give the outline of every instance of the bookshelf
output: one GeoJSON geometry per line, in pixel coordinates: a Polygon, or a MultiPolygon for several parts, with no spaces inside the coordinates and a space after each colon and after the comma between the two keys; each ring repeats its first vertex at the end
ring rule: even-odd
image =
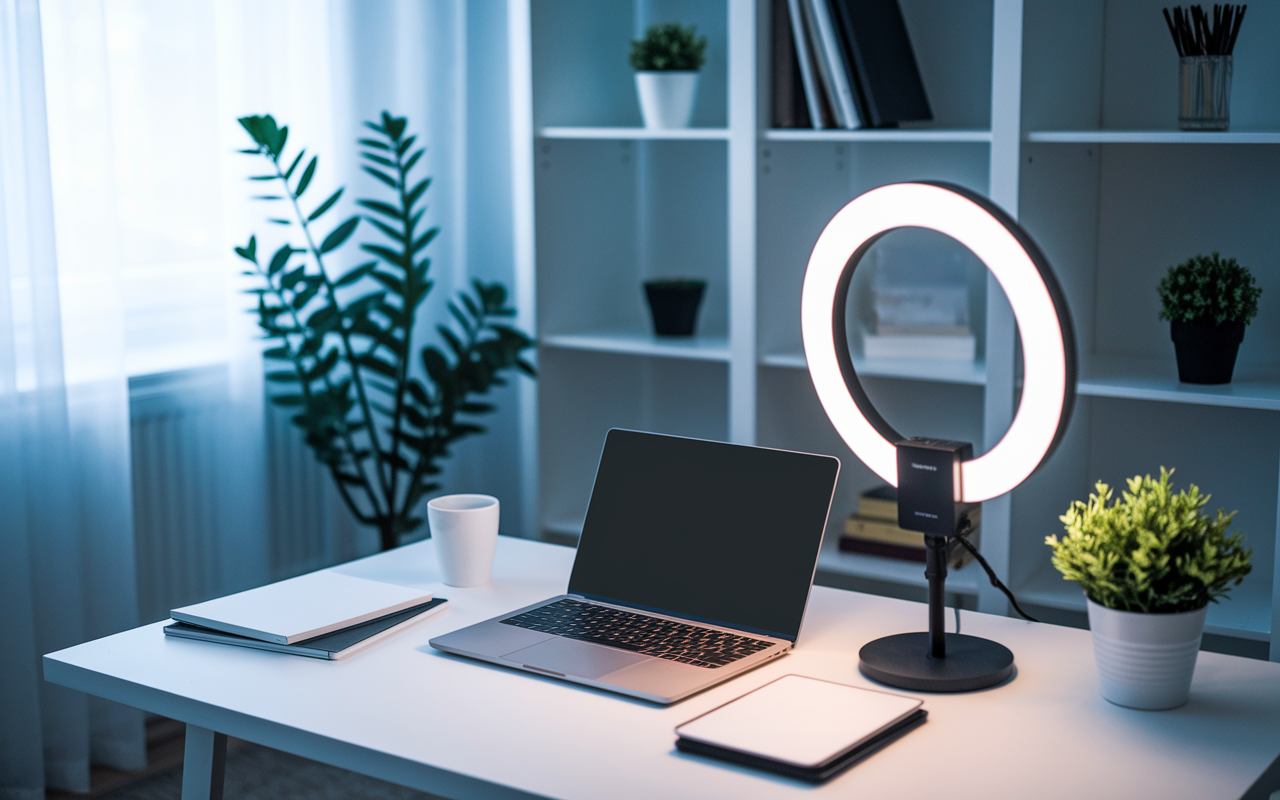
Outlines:
{"type": "MultiPolygon", "coordinates": [[[[1061,530],[1057,516],[1101,479],[1120,487],[1125,477],[1173,465],[1178,483],[1194,482],[1236,516],[1254,549],[1254,572],[1209,614],[1208,631],[1234,640],[1268,643],[1280,618],[1276,539],[1280,476],[1280,274],[1273,220],[1280,215],[1280,111],[1268,94],[1280,80],[1280,51],[1265,44],[1280,27],[1280,8],[1251,7],[1237,47],[1230,132],[1186,133],[1176,130],[1176,58],[1156,1],[1087,0],[1071,5],[1039,0],[900,0],[935,118],[930,124],[890,130],[774,130],[769,128],[769,3],[765,0],[638,0],[634,3],[533,0],[518,13],[533,77],[526,89],[530,236],[524,278],[534,289],[541,374],[529,423],[538,433],[537,469],[525,480],[539,510],[530,534],[572,542],[580,528],[605,430],[628,427],[838,455],[843,466],[818,577],[821,581],[908,594],[924,584],[918,566],[840,552],[832,545],[859,492],[877,482],[840,441],[818,405],[805,370],[798,321],[800,284],[810,247],[831,215],[853,196],[887,182],[916,179],[949,180],[985,194],[1018,218],[1046,252],[1068,295],[1082,355],[1077,406],[1066,440],[1050,462],[1012,495],[989,502],[983,512],[982,551],[1026,604],[1072,613],[1083,611],[1083,597],[1052,570],[1043,537],[1061,530]],[[1178,383],[1167,323],[1159,322],[1155,285],[1169,264],[1215,248],[1251,267],[1264,289],[1258,318],[1248,329],[1232,385],[1202,388],[1178,383]],[[651,23],[675,19],[694,24],[711,40],[690,130],[644,130],[626,57],[627,42],[651,23]],[[696,338],[660,340],[651,335],[640,282],[663,275],[699,276],[709,282],[696,338]]],[[[998,287],[979,270],[970,274],[971,322],[979,343],[975,363],[859,360],[857,366],[878,409],[904,433],[971,440],[980,452],[999,439],[1014,414],[1018,368],[1012,317],[998,287]]],[[[1003,614],[1006,601],[969,567],[952,575],[947,588],[970,606],[1003,614]]]]}

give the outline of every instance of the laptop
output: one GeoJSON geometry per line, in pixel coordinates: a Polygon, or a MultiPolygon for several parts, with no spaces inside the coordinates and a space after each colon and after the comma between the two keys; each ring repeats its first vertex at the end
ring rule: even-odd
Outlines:
{"type": "Polygon", "coordinates": [[[616,429],[607,434],[566,593],[430,640],[432,648],[663,704],[672,703],[788,653],[799,635],[840,465],[835,457],[616,429]]]}

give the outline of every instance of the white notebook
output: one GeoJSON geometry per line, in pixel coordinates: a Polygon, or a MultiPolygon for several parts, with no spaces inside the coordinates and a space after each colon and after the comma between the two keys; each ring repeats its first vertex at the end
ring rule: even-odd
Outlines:
{"type": "Polygon", "coordinates": [[[677,727],[676,732],[680,737],[757,757],[802,767],[814,767],[824,764],[870,740],[917,710],[923,703],[919,699],[855,687],[797,675],[787,675],[677,727]]]}
{"type": "Polygon", "coordinates": [[[209,601],[172,610],[171,617],[178,621],[270,642],[290,644],[374,619],[430,600],[433,594],[429,591],[322,570],[209,601]]]}

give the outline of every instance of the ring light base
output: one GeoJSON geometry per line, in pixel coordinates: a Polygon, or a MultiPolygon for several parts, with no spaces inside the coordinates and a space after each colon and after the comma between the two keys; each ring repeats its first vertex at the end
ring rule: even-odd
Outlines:
{"type": "Polygon", "coordinates": [[[907,690],[942,693],[967,692],[994,686],[1007,680],[1013,673],[1014,657],[1011,651],[999,643],[978,637],[951,633],[945,634],[946,656],[938,660],[929,656],[930,633],[918,632],[888,636],[868,643],[860,651],[860,671],[867,677],[883,684],[907,690]]]}

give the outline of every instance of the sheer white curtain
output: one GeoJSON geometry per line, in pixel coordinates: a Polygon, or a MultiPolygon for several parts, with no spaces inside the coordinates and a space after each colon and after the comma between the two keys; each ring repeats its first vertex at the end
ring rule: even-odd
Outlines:
{"type": "MultiPolygon", "coordinates": [[[[142,714],[43,683],[39,655],[138,624],[138,603],[130,460],[129,378],[224,364],[230,377],[224,430],[219,430],[219,534],[214,558],[222,592],[263,582],[270,576],[261,348],[230,251],[253,231],[269,239],[262,211],[248,202],[250,159],[233,152],[249,142],[234,120],[245,114],[269,113],[290,126],[290,140],[322,155],[314,193],[347,184],[347,201],[370,190],[354,162],[359,123],[386,109],[405,116],[428,147],[424,172],[433,176],[428,215],[443,229],[432,254],[437,303],[465,283],[468,273],[511,282],[510,252],[494,245],[510,238],[501,193],[509,142],[489,111],[478,134],[467,120],[477,93],[505,93],[504,0],[328,0],[0,0],[0,643],[0,798],[42,798],[46,787],[85,791],[91,762],[132,770],[144,765],[142,714]],[[485,198],[467,197],[468,174],[481,174],[495,191],[485,198]],[[469,265],[468,251],[485,251],[485,265],[469,265]],[[467,224],[468,208],[484,215],[483,225],[467,224]]],[[[491,437],[461,451],[451,484],[501,494],[518,508],[513,391],[491,437]]]]}

